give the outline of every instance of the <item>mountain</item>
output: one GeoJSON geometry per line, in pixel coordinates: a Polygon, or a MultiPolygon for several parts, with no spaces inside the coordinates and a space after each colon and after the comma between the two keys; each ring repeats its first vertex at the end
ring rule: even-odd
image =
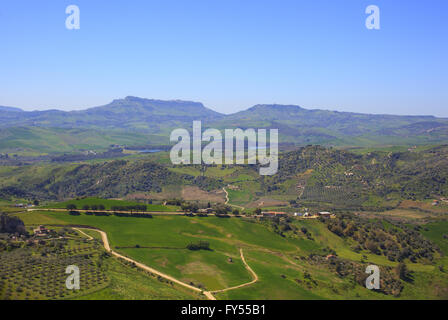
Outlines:
{"type": "Polygon", "coordinates": [[[23,110],[19,108],[11,107],[4,106],[0,106],[0,111],[11,112],[23,112],[23,110]]]}
{"type": "Polygon", "coordinates": [[[383,144],[414,144],[443,142],[448,136],[448,119],[438,118],[431,116],[410,116],[365,114],[322,110],[309,110],[293,105],[257,105],[246,110],[228,116],[214,124],[220,128],[233,127],[234,123],[243,128],[278,128],[281,141],[299,144],[317,144],[347,146],[359,146],[383,144]]]}
{"type": "Polygon", "coordinates": [[[1,127],[29,126],[44,127],[75,128],[108,129],[114,129],[123,128],[131,130],[143,130],[156,133],[165,133],[165,127],[176,127],[180,126],[184,127],[189,124],[194,120],[199,120],[206,121],[220,119],[223,115],[204,107],[203,104],[196,102],[176,100],[168,101],[145,99],[129,96],[123,99],[114,100],[109,104],[102,106],[90,108],[85,110],[68,112],[56,110],[24,112],[17,114],[17,112],[6,110],[0,114],[1,127]]]}
{"type": "MultiPolygon", "coordinates": [[[[117,137],[121,134],[129,135],[133,133],[139,136],[134,143],[126,138],[126,145],[141,145],[141,135],[148,135],[148,144],[169,144],[169,133],[176,128],[191,128],[193,120],[201,120],[204,127],[211,127],[220,129],[231,128],[278,128],[280,141],[297,145],[318,144],[332,146],[360,146],[438,144],[448,140],[448,119],[431,116],[410,116],[365,114],[324,110],[310,110],[294,105],[260,104],[243,111],[228,115],[221,114],[205,107],[202,103],[189,101],[175,100],[165,101],[128,96],[123,99],[117,99],[106,105],[79,111],[69,111],[52,110],[27,112],[16,108],[0,107],[0,151],[10,150],[13,145],[19,148],[29,149],[35,144],[31,133],[29,141],[21,138],[16,144],[11,143],[12,136],[4,130],[16,127],[27,128],[32,131],[37,131],[33,128],[45,128],[50,131],[52,136],[57,136],[58,129],[85,129],[94,130],[91,138],[97,141],[108,140],[111,144],[116,143],[120,144],[123,139],[104,139],[101,135],[117,137]],[[108,131],[114,131],[113,135],[108,131]]],[[[74,141],[85,140],[77,137],[77,131],[73,131],[74,141]]],[[[98,148],[97,143],[91,148],[98,148]]],[[[85,148],[89,147],[87,142],[85,148]]]]}

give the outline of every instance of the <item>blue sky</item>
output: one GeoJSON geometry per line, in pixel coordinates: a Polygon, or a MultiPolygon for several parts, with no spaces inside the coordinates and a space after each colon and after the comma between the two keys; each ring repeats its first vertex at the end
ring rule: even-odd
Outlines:
{"type": "Polygon", "coordinates": [[[69,110],[106,104],[112,100],[130,95],[158,99],[178,99],[199,101],[219,112],[232,113],[259,103],[297,104],[303,107],[369,113],[410,114],[430,114],[448,117],[448,0],[387,0],[334,0],[292,1],[212,0],[108,1],[96,0],[44,1],[2,0],[0,4],[0,105],[21,107],[27,110],[55,108],[69,110]],[[65,8],[71,4],[78,5],[81,13],[80,30],[66,30],[65,25],[65,8]],[[372,3],[380,8],[381,30],[368,30],[365,26],[365,9],[372,3]]]}

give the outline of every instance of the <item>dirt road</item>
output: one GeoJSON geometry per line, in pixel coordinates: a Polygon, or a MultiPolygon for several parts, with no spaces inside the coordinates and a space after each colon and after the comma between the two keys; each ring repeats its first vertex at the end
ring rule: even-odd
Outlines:
{"type": "Polygon", "coordinates": [[[253,278],[253,280],[247,283],[246,283],[232,287],[227,288],[219,290],[212,291],[211,293],[218,293],[236,289],[244,287],[252,284],[258,281],[258,276],[250,267],[247,263],[244,257],[242,248],[240,248],[240,255],[244,265],[245,265],[246,269],[250,272],[253,278]]]}
{"type": "Polygon", "coordinates": [[[242,210],[245,210],[245,208],[241,206],[235,205],[229,203],[229,196],[227,190],[226,191],[225,187],[223,187],[223,191],[224,191],[226,195],[226,199],[225,204],[228,205],[239,208],[242,210]]]}
{"type": "Polygon", "coordinates": [[[89,240],[94,239],[92,237],[81,230],[81,229],[92,230],[100,233],[103,243],[105,250],[117,257],[127,261],[133,263],[138,267],[144,270],[157,275],[170,281],[194,291],[204,294],[209,300],[216,300],[213,294],[223,292],[240,288],[250,285],[258,281],[258,276],[250,267],[247,263],[244,256],[242,247],[240,250],[240,256],[245,267],[249,272],[254,280],[240,285],[219,290],[211,291],[204,291],[199,288],[195,287],[191,285],[181,281],[171,276],[143,264],[135,260],[122,255],[112,250],[109,243],[107,235],[104,231],[98,229],[86,228],[77,228],[73,227],[74,230],[78,231],[83,234],[89,238],[89,240]]]}
{"type": "MultiPolygon", "coordinates": [[[[122,255],[112,250],[111,250],[107,236],[107,235],[104,231],[96,229],[87,229],[89,230],[93,230],[100,233],[103,243],[105,249],[113,255],[129,262],[134,263],[138,267],[146,271],[150,272],[177,284],[187,288],[196,292],[202,293],[210,300],[216,300],[212,293],[208,291],[204,291],[198,288],[183,282],[177,279],[159,271],[154,269],[139,262],[135,260],[122,255]]],[[[76,228],[76,230],[80,230],[80,228],[76,228]]]]}

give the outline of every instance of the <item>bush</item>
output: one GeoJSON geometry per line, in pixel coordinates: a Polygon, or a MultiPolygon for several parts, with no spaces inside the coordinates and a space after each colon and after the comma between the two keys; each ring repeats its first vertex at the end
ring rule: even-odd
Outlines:
{"type": "Polygon", "coordinates": [[[198,250],[211,250],[209,244],[209,242],[200,240],[199,243],[191,243],[187,245],[187,249],[195,251],[198,250]]]}

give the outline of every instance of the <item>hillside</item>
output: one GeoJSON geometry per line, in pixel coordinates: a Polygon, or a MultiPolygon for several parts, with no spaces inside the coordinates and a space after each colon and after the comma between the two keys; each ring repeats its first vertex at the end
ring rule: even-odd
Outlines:
{"type": "Polygon", "coordinates": [[[220,114],[204,107],[201,103],[177,100],[168,101],[145,99],[127,96],[127,98],[115,100],[106,105],[79,111],[72,111],[68,112],[55,110],[24,112],[19,113],[15,110],[2,110],[0,118],[2,127],[29,126],[61,128],[77,128],[110,129],[125,128],[131,130],[146,130],[152,132],[164,132],[163,127],[181,126],[185,126],[194,120],[212,120],[220,118],[220,114]]]}
{"type": "MultiPolygon", "coordinates": [[[[111,216],[98,216],[85,214],[75,215],[59,212],[41,212],[36,211],[17,214],[28,225],[43,223],[53,226],[65,226],[68,231],[70,226],[79,225],[95,227],[106,232],[114,251],[194,287],[211,292],[218,299],[447,299],[446,257],[438,246],[421,235],[421,227],[389,222],[360,220],[347,215],[325,221],[287,218],[273,219],[235,218],[168,216],[158,215],[151,219],[111,216]],[[370,264],[379,265],[381,272],[381,290],[369,290],[365,288],[366,266],[370,264]],[[207,242],[208,250],[190,250],[187,246],[200,241],[207,242]],[[245,268],[244,263],[248,263],[253,275],[245,268]]],[[[138,269],[128,264],[122,271],[130,282],[134,278],[129,268],[138,269]]],[[[109,292],[99,291],[104,299],[114,298],[109,292]]],[[[104,268],[105,279],[112,276],[109,268],[104,268]]],[[[20,277],[19,273],[8,278],[9,283],[20,277]]],[[[122,283],[123,293],[133,285],[122,283]]],[[[442,225],[443,221],[430,226],[431,230],[442,225]]],[[[99,282],[89,278],[90,288],[99,282]]],[[[166,288],[171,289],[173,284],[165,281],[166,288]]],[[[147,273],[148,280],[155,276],[147,273]]],[[[115,289],[112,283],[109,288],[115,289]]]]}
{"type": "Polygon", "coordinates": [[[27,166],[12,168],[0,168],[2,179],[0,183],[0,198],[18,197],[23,198],[58,199],[66,199],[81,196],[99,196],[110,198],[124,196],[137,192],[161,192],[163,186],[171,184],[184,185],[189,185],[193,184],[204,189],[218,188],[220,183],[205,177],[194,177],[190,175],[175,173],[162,166],[151,161],[129,161],[117,160],[109,162],[94,164],[46,165],[40,166],[27,166]]]}
{"type": "Polygon", "coordinates": [[[122,143],[130,146],[141,145],[143,134],[148,136],[147,144],[169,144],[169,133],[176,128],[191,128],[193,120],[201,120],[204,127],[211,127],[220,129],[231,128],[278,128],[280,141],[298,145],[317,144],[339,146],[371,146],[437,144],[448,140],[448,119],[429,116],[411,116],[377,115],[321,110],[309,110],[293,105],[257,105],[247,110],[228,115],[224,115],[207,108],[202,103],[177,100],[166,101],[129,97],[118,99],[106,105],[79,111],[68,112],[56,110],[26,112],[16,108],[4,107],[0,108],[0,152],[12,152],[16,149],[39,152],[64,152],[69,149],[76,151],[83,147],[89,149],[105,149],[109,143],[118,144],[122,143]],[[32,134],[25,139],[20,140],[13,134],[8,134],[8,130],[13,132],[17,126],[33,133],[40,127],[49,130],[48,135],[56,140],[53,148],[46,147],[32,134]],[[74,139],[73,148],[58,147],[65,142],[54,133],[59,129],[88,129],[92,141],[78,145],[79,135],[75,130],[69,133],[74,139]],[[132,134],[136,134],[135,139],[127,138],[132,134]]]}
{"type": "Polygon", "coordinates": [[[363,154],[357,154],[347,151],[317,146],[307,146],[294,151],[287,152],[280,154],[278,174],[271,176],[260,177],[257,166],[224,165],[220,166],[172,166],[166,159],[166,153],[144,156],[143,158],[102,162],[51,164],[11,167],[0,167],[0,198],[18,197],[46,199],[66,199],[80,196],[123,197],[137,194],[148,199],[198,198],[200,190],[185,190],[186,185],[202,189],[200,199],[217,199],[210,192],[231,185],[228,191],[231,203],[252,208],[270,203],[274,204],[296,203],[302,206],[334,209],[367,210],[382,211],[396,208],[402,200],[419,201],[428,201],[448,196],[448,146],[440,146],[417,151],[393,152],[376,151],[363,154]]]}

